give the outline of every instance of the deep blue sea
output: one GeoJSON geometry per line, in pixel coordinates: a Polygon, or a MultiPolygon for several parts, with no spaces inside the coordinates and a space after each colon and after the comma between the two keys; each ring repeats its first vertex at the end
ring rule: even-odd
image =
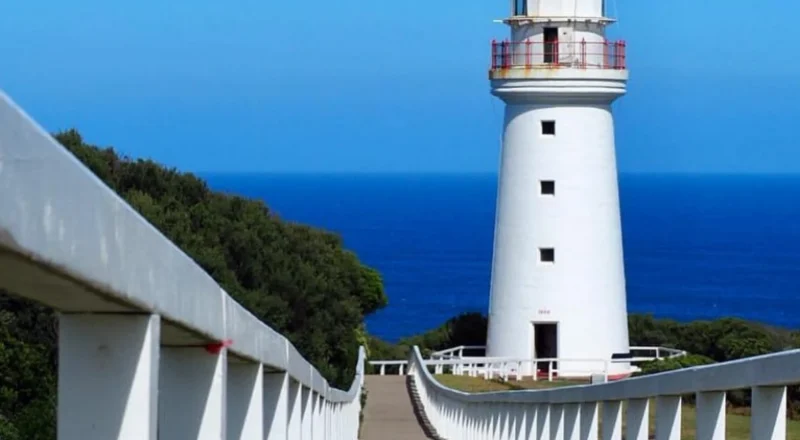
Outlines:
{"type": "MultiPolygon", "coordinates": [[[[686,320],[734,316],[800,329],[800,176],[621,175],[620,186],[629,311],[686,320]]],[[[363,261],[381,271],[390,305],[367,320],[369,332],[392,341],[436,327],[457,313],[468,311],[487,312],[490,280],[496,189],[496,175],[205,175],[213,188],[263,200],[283,218],[329,229],[342,235],[346,246],[356,252],[363,261]]]]}

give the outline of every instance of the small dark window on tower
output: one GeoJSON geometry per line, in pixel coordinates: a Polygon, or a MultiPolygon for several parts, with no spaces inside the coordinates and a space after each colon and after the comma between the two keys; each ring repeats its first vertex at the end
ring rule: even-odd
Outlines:
{"type": "Polygon", "coordinates": [[[555,195],[555,181],[541,181],[540,184],[540,191],[542,195],[555,195]]]}
{"type": "Polygon", "coordinates": [[[540,261],[544,263],[554,263],[555,261],[555,250],[552,248],[541,248],[539,249],[540,255],[540,261]]]}
{"type": "Polygon", "coordinates": [[[559,49],[558,36],[559,28],[552,27],[544,28],[544,63],[550,63],[548,64],[558,63],[559,57],[558,51],[559,49]]]}
{"type": "Polygon", "coordinates": [[[547,135],[554,136],[556,133],[556,126],[555,121],[543,121],[541,122],[542,128],[542,133],[543,135],[547,135]]]}
{"type": "Polygon", "coordinates": [[[517,16],[527,16],[527,4],[528,0],[514,0],[514,15],[517,16]]]}

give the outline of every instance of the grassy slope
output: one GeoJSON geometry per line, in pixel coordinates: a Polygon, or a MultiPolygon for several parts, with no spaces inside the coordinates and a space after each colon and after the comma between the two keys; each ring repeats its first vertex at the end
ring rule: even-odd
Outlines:
{"type": "MultiPolygon", "coordinates": [[[[496,380],[488,381],[481,378],[475,378],[462,376],[442,375],[437,375],[436,379],[445,386],[462,391],[475,393],[482,392],[501,391],[525,389],[542,389],[574,385],[582,382],[568,381],[557,381],[553,382],[539,381],[534,382],[529,380],[520,382],[512,381],[505,383],[496,380]]],[[[729,410],[727,415],[726,434],[726,440],[750,440],[750,416],[741,414],[741,411],[729,410]]],[[[695,428],[696,424],[696,411],[694,406],[686,404],[682,408],[682,432],[681,439],[686,440],[692,440],[696,438],[695,428]]],[[[787,438],[791,440],[800,440],[800,421],[789,420],[787,427],[787,438]]],[[[650,408],[650,429],[651,439],[654,434],[655,420],[655,401],[651,401],[650,408]]],[[[623,433],[625,423],[623,418],[623,433]]]]}

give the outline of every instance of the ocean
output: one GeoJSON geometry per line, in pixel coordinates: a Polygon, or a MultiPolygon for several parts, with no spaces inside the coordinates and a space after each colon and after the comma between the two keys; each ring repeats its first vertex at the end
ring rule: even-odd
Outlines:
{"type": "MultiPolygon", "coordinates": [[[[645,313],[684,321],[732,316],[800,329],[800,176],[714,175],[621,175],[620,188],[629,313],[645,313]]],[[[297,175],[203,174],[212,188],[263,200],[282,218],[324,228],[342,235],[346,247],[355,251],[363,262],[378,269],[383,277],[390,305],[367,319],[368,331],[390,342],[434,328],[459,313],[475,311],[484,313],[488,310],[497,175],[297,175]]]]}

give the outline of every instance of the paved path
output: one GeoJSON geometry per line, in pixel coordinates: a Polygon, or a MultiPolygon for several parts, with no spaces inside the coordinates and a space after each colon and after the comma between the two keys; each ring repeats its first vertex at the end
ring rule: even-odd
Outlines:
{"type": "Polygon", "coordinates": [[[406,386],[406,376],[389,376],[367,375],[365,379],[365,386],[368,392],[365,410],[364,422],[361,435],[361,440],[426,440],[427,438],[419,424],[413,410],[411,402],[406,386]]]}

